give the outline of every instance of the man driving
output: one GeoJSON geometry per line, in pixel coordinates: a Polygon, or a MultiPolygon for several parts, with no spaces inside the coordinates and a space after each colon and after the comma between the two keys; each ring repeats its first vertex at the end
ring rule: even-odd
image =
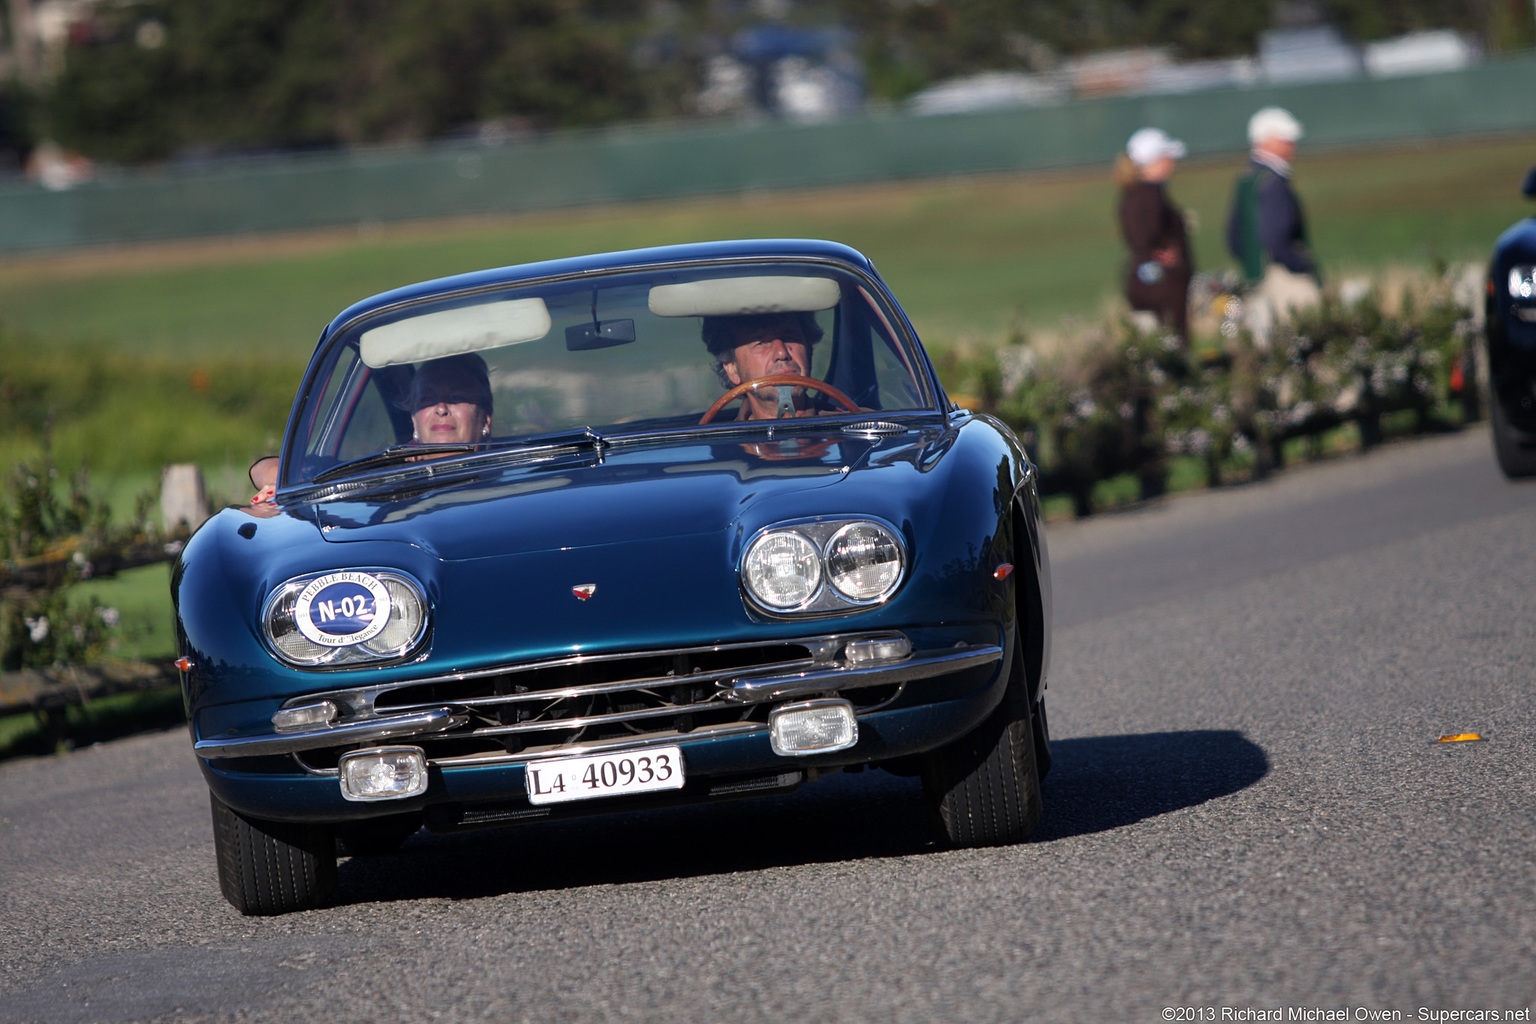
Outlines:
{"type": "MultiPolygon", "coordinates": [[[[715,370],[723,385],[729,388],[766,377],[787,375],[809,377],[812,347],[823,337],[823,331],[812,314],[804,312],[725,316],[706,316],[703,321],[702,334],[705,345],[716,361],[715,370]]],[[[807,396],[805,386],[765,387],[745,392],[738,420],[774,419],[789,416],[799,417],[816,415],[818,411],[807,396]]]]}

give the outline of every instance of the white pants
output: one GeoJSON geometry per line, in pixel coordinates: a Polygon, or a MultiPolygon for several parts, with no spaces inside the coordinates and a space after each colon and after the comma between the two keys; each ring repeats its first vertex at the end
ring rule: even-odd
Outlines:
{"type": "Polygon", "coordinates": [[[1281,265],[1272,263],[1267,267],[1263,281],[1250,293],[1245,321],[1258,347],[1265,349],[1269,347],[1275,325],[1286,319],[1299,309],[1318,305],[1322,298],[1321,290],[1313,276],[1291,272],[1281,265]]]}

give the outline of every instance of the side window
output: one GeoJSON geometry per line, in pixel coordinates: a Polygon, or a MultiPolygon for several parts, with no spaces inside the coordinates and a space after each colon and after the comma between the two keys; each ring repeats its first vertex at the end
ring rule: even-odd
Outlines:
{"type": "Polygon", "coordinates": [[[877,321],[873,326],[873,356],[876,377],[879,383],[883,409],[896,409],[918,408],[922,405],[920,391],[895,339],[888,334],[883,322],[877,321]]]}
{"type": "Polygon", "coordinates": [[[837,386],[862,407],[870,409],[899,410],[923,407],[922,386],[914,375],[910,354],[903,346],[884,311],[864,287],[860,286],[839,305],[836,343],[825,379],[837,386]]]}
{"type": "Polygon", "coordinates": [[[397,443],[389,406],[381,394],[379,388],[380,376],[375,373],[368,373],[352,400],[351,408],[347,413],[341,443],[338,449],[338,458],[343,461],[364,456],[397,443]]]}
{"type": "Polygon", "coordinates": [[[341,383],[349,379],[357,364],[357,355],[354,349],[344,348],[337,352],[336,365],[316,377],[321,390],[306,397],[305,402],[308,411],[307,420],[304,425],[305,437],[303,449],[308,456],[325,456],[335,447],[337,405],[339,396],[343,393],[341,383]]]}

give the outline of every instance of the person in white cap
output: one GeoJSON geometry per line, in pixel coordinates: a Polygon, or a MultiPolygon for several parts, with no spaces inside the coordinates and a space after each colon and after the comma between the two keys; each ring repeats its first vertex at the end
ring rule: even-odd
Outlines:
{"type": "Polygon", "coordinates": [[[1171,203],[1165,188],[1178,160],[1186,155],[1186,145],[1158,128],[1148,127],[1137,131],[1128,140],[1122,165],[1119,219],[1123,237],[1130,251],[1123,289],[1132,310],[1153,313],[1162,327],[1174,334],[1182,347],[1188,342],[1188,289],[1195,267],[1187,233],[1185,214],[1171,203]]]}
{"type": "Polygon", "coordinates": [[[1291,162],[1303,132],[1301,124],[1286,109],[1268,106],[1255,113],[1249,120],[1250,161],[1236,183],[1227,226],[1227,246],[1242,268],[1246,281],[1254,287],[1249,306],[1249,324],[1260,344],[1267,344],[1275,320],[1302,306],[1315,305],[1321,298],[1318,267],[1309,247],[1305,217],[1291,182],[1291,162]]]}

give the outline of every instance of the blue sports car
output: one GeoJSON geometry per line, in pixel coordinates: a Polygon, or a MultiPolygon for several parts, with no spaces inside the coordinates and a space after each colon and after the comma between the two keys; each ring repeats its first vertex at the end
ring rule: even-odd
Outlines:
{"type": "Polygon", "coordinates": [[[438,833],[791,791],[833,771],[871,766],[921,778],[936,829],[958,846],[1021,842],[1036,826],[1050,753],[1043,696],[1050,657],[1051,592],[1033,463],[1006,426],[950,402],[911,325],[868,259],[846,246],[824,241],[760,240],[674,246],[528,264],[426,282],[372,297],[345,310],[324,330],[296,395],[270,499],[220,511],[189,540],[172,573],[182,677],[194,748],[210,790],[220,889],[245,914],[276,914],[323,904],[343,858],[390,852],[421,828],[438,833]]]}
{"type": "MultiPolygon", "coordinates": [[[[1490,265],[1487,286],[1485,327],[1489,361],[1490,389],[1490,414],[1496,458],[1507,478],[1536,476],[1536,218],[1528,218],[1510,227],[1497,240],[1490,265]]],[[[1522,192],[1528,197],[1536,198],[1536,167],[1526,177],[1522,192]]]]}

